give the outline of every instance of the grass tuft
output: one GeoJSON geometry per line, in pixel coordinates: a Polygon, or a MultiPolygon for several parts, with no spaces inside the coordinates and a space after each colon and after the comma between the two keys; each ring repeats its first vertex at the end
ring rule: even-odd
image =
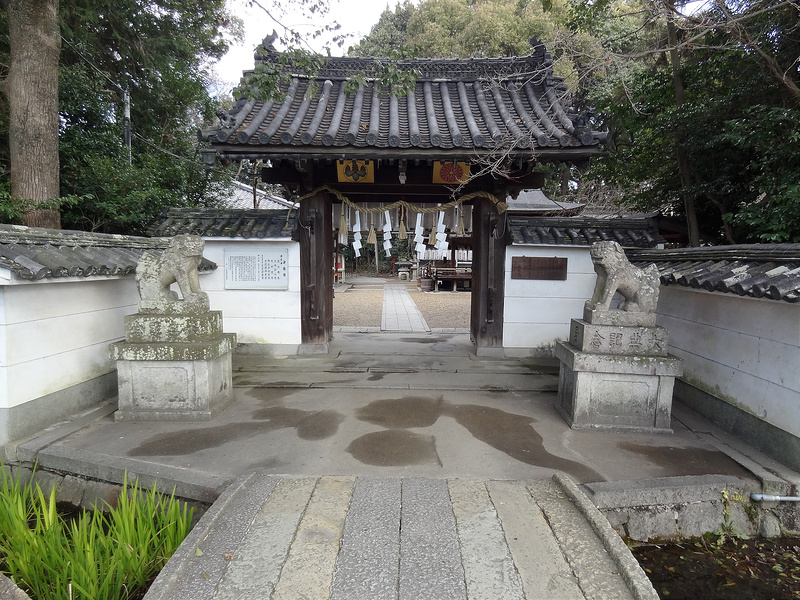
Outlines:
{"type": "Polygon", "coordinates": [[[57,512],[55,487],[47,495],[32,479],[23,484],[18,473],[14,478],[0,463],[0,569],[35,600],[123,600],[138,597],[178,547],[190,530],[193,511],[175,499],[174,494],[167,496],[154,490],[142,490],[137,483],[129,485],[126,476],[116,507],[106,504],[106,513],[98,509],[80,512],[77,517],[66,520],[57,512]]]}

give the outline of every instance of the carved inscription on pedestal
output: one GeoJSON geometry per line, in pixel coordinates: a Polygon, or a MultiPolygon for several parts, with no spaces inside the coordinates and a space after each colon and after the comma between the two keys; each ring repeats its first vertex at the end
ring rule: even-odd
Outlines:
{"type": "Polygon", "coordinates": [[[660,356],[666,356],[668,352],[668,330],[660,327],[645,327],[594,325],[581,320],[574,319],[571,324],[570,343],[581,351],[599,354],[614,354],[624,356],[637,355],[660,356]]]}

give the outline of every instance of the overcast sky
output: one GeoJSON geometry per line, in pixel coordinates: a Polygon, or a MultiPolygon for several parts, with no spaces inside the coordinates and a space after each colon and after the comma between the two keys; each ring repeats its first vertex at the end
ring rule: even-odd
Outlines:
{"type": "MultiPolygon", "coordinates": [[[[248,6],[246,0],[227,0],[231,11],[244,20],[246,38],[243,44],[233,46],[216,67],[218,77],[226,86],[228,91],[239,82],[242,71],[253,68],[253,50],[261,41],[275,29],[280,30],[258,6],[248,6]]],[[[330,0],[330,12],[326,20],[338,22],[342,27],[342,31],[354,35],[342,49],[331,45],[331,54],[341,56],[346,49],[368,33],[388,4],[393,10],[396,0],[330,0]]],[[[294,27],[301,32],[312,32],[315,28],[306,15],[295,14],[285,18],[285,25],[294,27]]],[[[280,0],[259,0],[263,6],[270,7],[280,0]]],[[[322,52],[324,44],[316,41],[313,48],[317,51],[322,52]]]]}

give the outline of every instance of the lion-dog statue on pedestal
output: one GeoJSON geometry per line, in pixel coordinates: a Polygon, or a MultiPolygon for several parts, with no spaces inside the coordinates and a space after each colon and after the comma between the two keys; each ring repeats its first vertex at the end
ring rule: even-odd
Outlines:
{"type": "Polygon", "coordinates": [[[139,313],[201,313],[209,310],[208,295],[200,289],[198,277],[198,267],[202,259],[204,240],[198,235],[178,235],[171,239],[169,247],[159,254],[145,252],[139,261],[136,272],[136,280],[140,296],[139,313]],[[177,283],[183,298],[178,297],[177,293],[169,289],[173,283],[177,283]]]}
{"type": "Polygon", "coordinates": [[[617,291],[625,298],[618,308],[622,311],[652,313],[656,311],[660,286],[658,269],[654,263],[643,269],[630,264],[621,246],[615,241],[601,241],[593,244],[590,251],[594,269],[597,274],[597,280],[592,298],[585,303],[588,310],[609,310],[612,299],[617,291]]]}

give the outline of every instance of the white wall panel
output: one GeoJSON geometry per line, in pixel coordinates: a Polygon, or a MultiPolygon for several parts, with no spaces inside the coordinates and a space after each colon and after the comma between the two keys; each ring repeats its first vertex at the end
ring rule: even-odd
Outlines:
{"type": "Polygon", "coordinates": [[[756,299],[675,287],[662,287],[658,323],[670,329],[670,348],[673,353],[684,360],[684,380],[795,435],[800,435],[800,305],[771,300],[756,299]]]}
{"type": "Polygon", "coordinates": [[[87,313],[110,308],[126,307],[129,315],[136,312],[139,296],[134,278],[131,276],[126,278],[104,279],[91,279],[60,283],[45,281],[4,286],[6,298],[6,323],[16,323],[58,317],[63,315],[87,313]]]}
{"type": "Polygon", "coordinates": [[[565,325],[568,331],[571,318],[582,318],[585,299],[539,298],[530,298],[506,297],[504,308],[504,323],[514,324],[525,323],[535,324],[540,323],[565,325]]]}
{"type": "Polygon", "coordinates": [[[6,367],[6,388],[7,398],[6,407],[13,407],[26,402],[89,380],[112,371],[115,367],[109,356],[108,344],[103,342],[73,351],[49,356],[6,367]]]}
{"type": "Polygon", "coordinates": [[[301,323],[299,319],[260,319],[229,317],[224,317],[224,331],[230,333],[237,333],[237,343],[258,344],[302,344],[301,323]]]}
{"type": "Polygon", "coordinates": [[[686,321],[717,325],[749,335],[767,338],[791,345],[800,345],[800,305],[781,301],[744,297],[716,292],[709,292],[671,285],[673,286],[661,286],[658,314],[672,315],[686,321]]]}
{"type": "Polygon", "coordinates": [[[7,364],[11,365],[36,359],[40,357],[66,353],[100,343],[109,343],[125,338],[124,317],[127,313],[127,308],[117,308],[63,316],[59,318],[50,318],[5,326],[5,332],[7,347],[7,364]]]}
{"type": "Polygon", "coordinates": [[[555,345],[555,341],[565,341],[569,333],[569,327],[565,329],[563,324],[554,324],[519,323],[515,324],[504,324],[503,333],[503,346],[506,348],[549,348],[555,345]]]}
{"type": "Polygon", "coordinates": [[[208,291],[212,310],[222,310],[224,318],[255,318],[270,319],[274,318],[291,319],[300,319],[300,292],[244,290],[228,290],[224,291],[208,291]]]}
{"type": "Polygon", "coordinates": [[[524,246],[512,246],[507,249],[506,259],[503,346],[510,348],[551,348],[557,340],[568,340],[571,318],[582,318],[584,302],[592,295],[596,279],[588,247],[524,246]],[[567,259],[567,279],[563,281],[511,279],[512,258],[521,256],[534,257],[555,257],[567,259]]]}
{"type": "MultiPolygon", "coordinates": [[[[684,350],[675,349],[674,355],[684,360],[685,372],[682,379],[705,390],[719,398],[760,418],[783,430],[800,437],[800,406],[797,392],[772,381],[747,374],[732,367],[684,350]]],[[[793,386],[799,385],[796,380],[793,386]]]]}

